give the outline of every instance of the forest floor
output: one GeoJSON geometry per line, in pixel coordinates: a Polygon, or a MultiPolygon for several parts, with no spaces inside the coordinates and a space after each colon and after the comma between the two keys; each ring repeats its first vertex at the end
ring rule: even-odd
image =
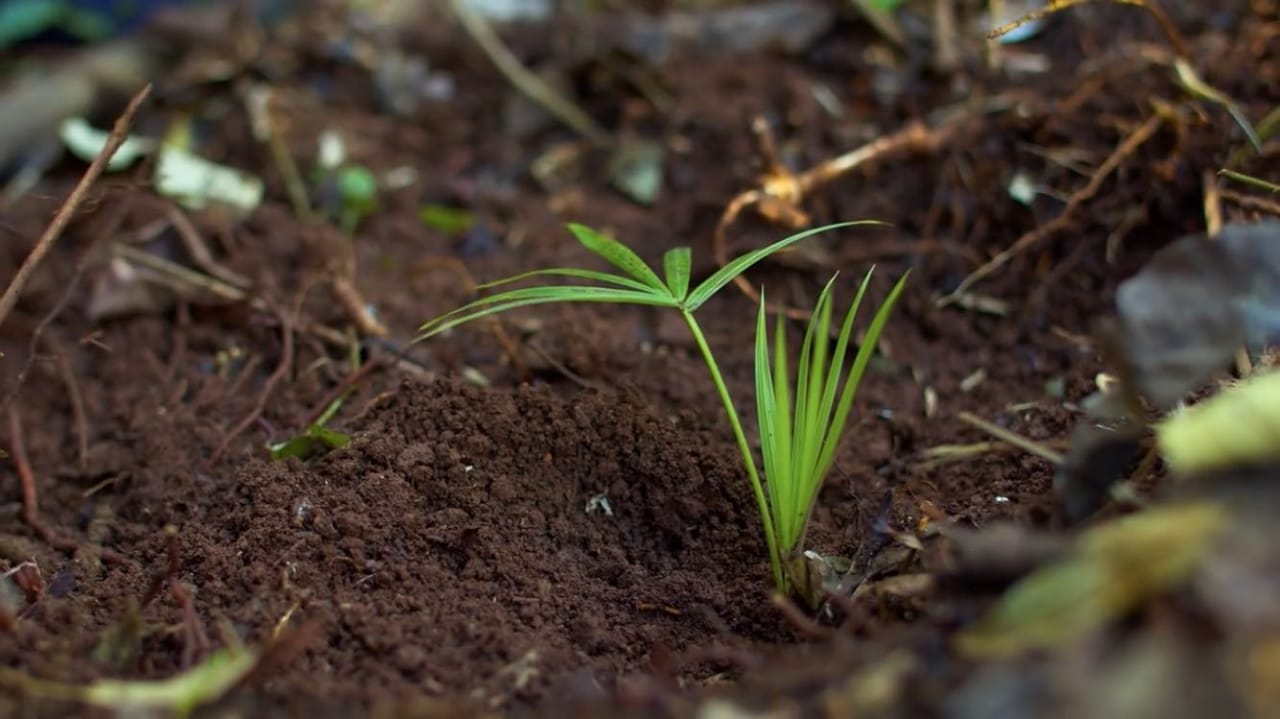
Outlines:
{"type": "MultiPolygon", "coordinates": [[[[819,31],[778,45],[712,33],[657,60],[626,50],[640,23],[724,8],[617,10],[496,26],[518,60],[557,81],[607,135],[661,151],[661,186],[649,202],[618,191],[607,147],[593,145],[524,98],[447,14],[367,32],[318,9],[253,35],[239,25],[172,44],[132,132],[154,136],[186,117],[198,155],[263,179],[264,200],[249,213],[184,208],[155,192],[146,163],[99,178],[0,330],[8,469],[0,480],[0,569],[34,562],[45,588],[13,609],[0,640],[5,682],[165,678],[193,667],[236,640],[271,659],[205,711],[212,717],[279,710],[317,715],[745,716],[746,706],[771,716],[1200,716],[1272,711],[1278,642],[1239,645],[1241,634],[1189,598],[1163,595],[1082,638],[1038,653],[989,658],[965,655],[952,639],[992,607],[1015,576],[989,578],[957,558],[960,531],[1014,532],[982,551],[1011,552],[1038,537],[1069,537],[1160,493],[1160,466],[1084,519],[1064,511],[1052,461],[1000,443],[959,416],[967,412],[1061,453],[1104,364],[1092,330],[1114,306],[1115,290],[1160,248],[1215,221],[1250,221],[1275,209],[1273,197],[1217,175],[1223,167],[1263,176],[1276,142],[1255,155],[1228,111],[1179,85],[1174,62],[1183,52],[1201,78],[1256,122],[1280,103],[1280,26],[1275,2],[1168,3],[1182,48],[1141,8],[1098,2],[1051,16],[1034,39],[989,50],[976,10],[960,2],[949,35],[928,8],[904,11],[905,48],[834,2],[814,4],[819,31]],[[866,218],[887,223],[827,233],[746,273],[771,299],[806,307],[834,271],[844,298],[874,263],[869,295],[877,303],[908,268],[912,273],[858,397],[853,423],[817,504],[805,548],[851,562],[840,591],[817,612],[775,601],[756,507],[714,386],[680,317],[654,308],[574,304],[537,306],[414,344],[418,325],[473,298],[473,284],[547,266],[599,266],[564,227],[578,221],[619,238],[652,263],[673,246],[691,246],[695,282],[717,270],[716,227],[733,198],[757,187],[767,166],[752,125],[768,121],[783,164],[798,172],[902,131],[908,141],[808,189],[801,203],[812,224],[866,218]],[[340,137],[347,159],[381,181],[376,206],[345,227],[322,213],[339,191],[317,172],[322,137],[340,137]],[[272,459],[267,446],[300,434],[333,404],[326,426],[349,443],[311,456],[272,459]],[[246,108],[267,95],[272,139],[261,141],[246,108]],[[388,80],[407,58],[427,61],[429,79],[388,80]],[[972,283],[965,278],[1015,243],[1020,249],[972,283]]],[[[698,313],[739,407],[753,407],[754,300],[730,284],[698,313]]],[[[12,277],[87,166],[67,157],[0,215],[0,276],[12,277]]],[[[724,232],[731,255],[782,238],[795,229],[748,209],[724,232]]],[[[56,716],[66,705],[31,691],[0,702],[6,715],[56,716]]]]}

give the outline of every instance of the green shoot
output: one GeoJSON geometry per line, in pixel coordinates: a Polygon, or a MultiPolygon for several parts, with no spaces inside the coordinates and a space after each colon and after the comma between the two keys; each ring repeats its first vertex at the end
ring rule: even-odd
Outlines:
{"type": "Polygon", "coordinates": [[[822,291],[810,319],[801,348],[793,401],[783,317],[777,317],[772,367],[769,357],[769,339],[762,296],[757,324],[755,364],[756,394],[763,460],[778,549],[783,558],[790,558],[800,545],[819,490],[832,465],[862,377],[892,309],[905,284],[907,274],[900,279],[873,318],[840,390],[840,383],[854,327],[854,320],[873,273],[867,272],[841,326],[833,354],[828,351],[834,277],[822,291]]]}
{"type": "MultiPolygon", "coordinates": [[[[721,372],[694,312],[736,277],[764,259],[807,238],[837,228],[876,223],[870,222],[846,222],[803,231],[760,249],[741,255],[691,289],[691,250],[680,246],[665,253],[661,277],[627,246],[581,225],[571,224],[568,228],[582,245],[621,272],[613,273],[574,268],[540,269],[480,286],[489,289],[533,278],[554,278],[584,281],[590,284],[561,284],[510,289],[480,298],[422,325],[416,341],[421,341],[468,322],[522,307],[547,303],[584,302],[644,305],[669,308],[679,311],[689,328],[710,373],[729,420],[753,490],[767,544],[773,577],[778,590],[785,591],[788,586],[777,529],[801,524],[808,515],[807,507],[800,513],[801,518],[776,519],[771,508],[782,507],[795,516],[794,503],[804,500],[811,504],[817,491],[786,485],[788,475],[780,474],[779,484],[788,497],[795,496],[792,504],[780,504],[771,478],[771,491],[775,496],[772,503],[767,495],[739,417],[721,372]]],[[[873,323],[868,342],[862,346],[836,410],[835,432],[821,433],[817,445],[819,459],[825,458],[819,480],[830,464],[855,388],[888,312],[882,309],[873,323]]],[[[835,382],[820,371],[814,374],[823,378],[820,398],[835,394],[835,382]]],[[[842,357],[852,325],[846,327],[837,354],[842,357]]],[[[820,350],[825,358],[825,323],[820,350]]],[[[816,420],[806,420],[805,427],[813,426],[816,420]]]]}

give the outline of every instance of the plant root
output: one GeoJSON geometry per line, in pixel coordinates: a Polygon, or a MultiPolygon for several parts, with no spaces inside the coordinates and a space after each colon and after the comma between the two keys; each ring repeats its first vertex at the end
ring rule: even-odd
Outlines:
{"type": "MultiPolygon", "coordinates": [[[[796,231],[811,223],[809,216],[802,208],[805,198],[818,188],[867,163],[897,152],[932,152],[949,140],[959,126],[955,121],[932,128],[921,121],[914,121],[895,133],[881,137],[848,153],[826,161],[799,173],[793,173],[782,164],[773,134],[763,117],[757,117],[752,125],[765,166],[758,188],[742,192],[729,202],[722,214],[713,236],[713,250],[716,261],[722,267],[730,262],[727,230],[747,208],[754,208],[763,217],[796,231]]],[[[811,313],[807,310],[766,304],[768,310],[798,320],[807,320],[811,313]]],[[[756,304],[760,302],[760,294],[745,277],[740,275],[734,278],[733,283],[756,304]]],[[[943,247],[937,243],[917,243],[909,249],[899,248],[894,252],[911,252],[923,249],[936,250],[943,247]]]]}

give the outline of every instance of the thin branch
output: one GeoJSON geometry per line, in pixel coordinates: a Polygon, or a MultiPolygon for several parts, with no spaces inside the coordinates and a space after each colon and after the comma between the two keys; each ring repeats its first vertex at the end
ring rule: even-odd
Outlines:
{"type": "Polygon", "coordinates": [[[1065,457],[1060,453],[972,414],[967,412],[960,412],[956,417],[975,427],[984,431],[1000,440],[1031,454],[1039,457],[1055,465],[1061,465],[1065,457]]]}
{"type": "Polygon", "coordinates": [[[1026,233],[1011,245],[966,277],[953,292],[939,299],[937,303],[940,307],[953,304],[973,286],[993,273],[1015,257],[1068,226],[1081,206],[1094,197],[1108,177],[1143,144],[1151,138],[1164,123],[1165,117],[1161,112],[1151,116],[1124,140],[1101,165],[1085,186],[1071,196],[1062,211],[1050,221],[1026,233]]]}
{"type": "Polygon", "coordinates": [[[64,202],[0,298],[0,326],[7,319],[31,276],[61,235],[92,185],[123,142],[136,112],[149,95],[152,87],[148,82],[130,102],[115,124],[103,149],[89,166],[79,182],[64,202]]]}
{"type": "Polygon", "coordinates": [[[506,46],[488,23],[469,9],[459,0],[450,0],[450,8],[468,34],[486,54],[502,74],[522,93],[594,144],[604,146],[611,144],[610,135],[589,116],[523,65],[506,46]]]}

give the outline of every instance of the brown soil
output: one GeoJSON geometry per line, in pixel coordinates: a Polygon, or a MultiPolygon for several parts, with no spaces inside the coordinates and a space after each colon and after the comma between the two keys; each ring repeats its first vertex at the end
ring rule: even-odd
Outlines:
{"type": "MultiPolygon", "coordinates": [[[[38,484],[40,520],[63,541],[49,541],[23,522],[17,473],[4,473],[0,568],[34,560],[51,587],[0,641],[2,665],[54,680],[168,677],[225,644],[225,632],[260,646],[280,628],[305,628],[309,640],[216,709],[258,715],[280,706],[315,715],[384,709],[410,716],[486,710],[564,715],[687,715],[702,691],[800,703],[904,648],[932,662],[894,706],[898,716],[932,716],[968,667],[945,650],[945,635],[974,612],[963,596],[866,593],[814,626],[779,611],[770,600],[766,557],[754,503],[712,383],[679,319],[650,309],[557,305],[515,313],[504,321],[514,352],[484,323],[409,348],[402,363],[375,340],[363,349],[379,366],[362,377],[330,426],[353,436],[350,445],[308,461],[270,461],[264,445],[298,431],[349,371],[344,352],[297,328],[304,320],[346,330],[347,316],[319,280],[340,236],[295,218],[270,155],[253,141],[240,111],[212,118],[204,153],[267,178],[268,202],[243,223],[204,213],[191,218],[227,267],[248,277],[276,311],[187,299],[145,313],[93,323],[85,311],[103,268],[102,249],[163,216],[150,191],[132,179],[104,179],[0,332],[6,391],[38,484]],[[294,356],[260,416],[210,464],[228,432],[256,407],[283,355],[286,334],[294,356]],[[27,347],[48,315],[35,356],[27,347]]],[[[759,112],[783,117],[784,150],[808,166],[971,95],[1016,93],[1020,110],[994,109],[936,152],[889,160],[825,187],[810,203],[816,221],[872,217],[892,224],[815,241],[821,252],[767,264],[750,275],[799,305],[836,269],[843,297],[873,261],[875,299],[908,267],[912,279],[859,396],[859,414],[819,502],[806,546],[850,558],[865,576],[913,575],[930,565],[891,537],[939,517],[979,528],[1005,517],[1036,527],[1064,527],[1047,461],[1008,451],[922,469],[922,450],[987,438],[953,416],[967,410],[1042,442],[1065,439],[1102,363],[1085,337],[1117,284],[1167,239],[1203,228],[1201,171],[1219,167],[1240,138],[1224,112],[1185,116],[1144,144],[1070,224],[974,289],[1011,304],[1004,316],[934,304],[979,263],[1062,210],[1052,196],[1023,208],[1006,191],[1019,170],[1065,196],[1088,178],[1044,157],[1044,148],[1072,151],[1094,168],[1151,113],[1146,99],[1184,100],[1165,66],[1140,59],[1162,36],[1143,13],[1103,5],[1072,12],[1026,50],[1043,53],[1053,72],[1027,77],[984,71],[979,58],[954,78],[922,69],[893,71],[906,88],[890,103],[875,99],[868,27],[844,20],[805,54],[688,55],[661,73],[672,102],[662,113],[585,69],[575,73],[584,105],[602,122],[669,141],[672,151],[663,196],[651,209],[632,204],[607,187],[602,158],[591,156],[572,186],[549,197],[525,172],[560,130],[516,138],[503,132],[500,113],[513,91],[463,35],[425,29],[406,40],[458,81],[458,97],[403,120],[381,115],[362,75],[298,56],[337,88],[312,97],[303,73],[278,79],[290,96],[292,150],[310,158],[319,129],[342,129],[354,158],[379,172],[410,164],[420,180],[388,197],[355,237],[355,284],[404,347],[419,323],[468,299],[469,280],[439,258],[458,257],[477,280],[550,265],[595,264],[562,227],[569,220],[609,229],[651,261],[676,244],[693,246],[696,278],[714,271],[710,238],[726,201],[753,184],[758,165],[748,121],[759,112]],[[418,222],[424,202],[470,206],[491,231],[460,242],[418,222]],[[813,97],[819,83],[846,98],[846,116],[833,119],[813,97]]],[[[1263,24],[1264,2],[1176,18],[1207,78],[1259,118],[1277,99],[1276,43],[1263,24]]],[[[730,285],[700,313],[740,408],[750,408],[754,305],[730,285]]],[[[0,276],[10,278],[82,169],[69,160],[1,218],[0,276]]],[[[780,237],[787,230],[752,218],[732,230],[738,249],[780,237]]],[[[508,38],[521,53],[542,58],[564,50],[519,31],[508,38]]],[[[4,713],[56,714],[66,706],[0,699],[4,713]]],[[[188,261],[168,235],[140,247],[188,261]]]]}

